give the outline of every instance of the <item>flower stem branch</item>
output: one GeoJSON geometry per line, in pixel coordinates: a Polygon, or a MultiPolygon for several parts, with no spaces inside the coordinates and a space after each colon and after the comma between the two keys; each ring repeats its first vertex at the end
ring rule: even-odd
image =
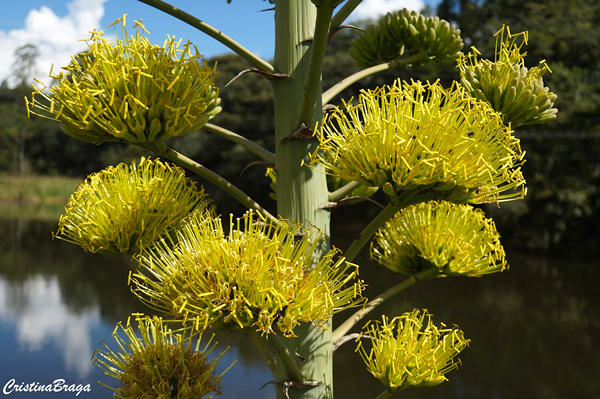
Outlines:
{"type": "Polygon", "coordinates": [[[204,166],[167,146],[161,140],[153,144],[139,145],[143,148],[149,149],[160,155],[193,172],[219,187],[243,205],[258,212],[272,223],[278,223],[277,219],[245,193],[222,177],[204,166]]]}
{"type": "Polygon", "coordinates": [[[388,389],[386,389],[379,395],[374,399],[385,399],[389,398],[397,392],[392,392],[388,389]]]}
{"type": "Polygon", "coordinates": [[[369,223],[344,253],[345,258],[349,262],[353,261],[360,251],[381,226],[400,210],[401,208],[391,203],[390,203],[369,223]]]}
{"type": "Polygon", "coordinates": [[[400,60],[397,60],[373,66],[360,71],[342,80],[327,90],[322,97],[322,103],[326,104],[329,102],[342,91],[358,81],[364,78],[380,72],[388,70],[398,66],[400,66],[424,59],[426,56],[420,53],[400,60]]]}
{"type": "Polygon", "coordinates": [[[276,355],[272,352],[271,348],[267,345],[267,341],[262,338],[258,332],[252,330],[249,334],[253,342],[261,354],[268,366],[274,377],[278,380],[286,378],[283,376],[278,368],[278,360],[276,355]]]}
{"type": "Polygon", "coordinates": [[[329,201],[332,202],[336,202],[342,199],[353,192],[356,189],[362,185],[356,181],[351,181],[342,187],[330,193],[329,194],[329,201]]]}
{"type": "Polygon", "coordinates": [[[362,0],[348,0],[338,11],[333,17],[331,21],[331,29],[336,28],[340,26],[348,17],[354,10],[357,6],[361,4],[362,0]]]}
{"type": "Polygon", "coordinates": [[[274,349],[282,363],[285,370],[289,379],[296,382],[304,382],[304,378],[299,366],[298,365],[294,356],[279,335],[271,334],[269,337],[269,342],[271,342],[274,349]]]}
{"type": "Polygon", "coordinates": [[[206,34],[226,46],[256,67],[266,72],[273,73],[275,68],[269,63],[256,55],[219,30],[183,11],[174,6],[160,0],[138,0],[141,2],[151,6],[164,12],[188,24],[206,34]]]}
{"type": "Polygon", "coordinates": [[[318,96],[321,87],[319,83],[321,79],[323,61],[325,57],[325,53],[329,36],[329,31],[330,23],[334,8],[323,6],[317,8],[315,30],[313,38],[308,70],[306,78],[301,106],[296,126],[297,129],[303,124],[309,127],[313,125],[313,120],[318,96]]]}
{"type": "Polygon", "coordinates": [[[344,338],[345,334],[357,323],[375,308],[387,300],[421,280],[429,279],[439,274],[439,270],[436,268],[428,268],[405,280],[381,294],[366,304],[363,309],[356,312],[337,328],[335,330],[332,334],[332,341],[335,345],[344,338]]]}
{"type": "Polygon", "coordinates": [[[263,147],[244,137],[238,134],[226,129],[216,125],[208,123],[202,128],[212,133],[215,133],[223,137],[244,147],[248,150],[271,164],[275,165],[275,154],[274,154],[263,147]]]}

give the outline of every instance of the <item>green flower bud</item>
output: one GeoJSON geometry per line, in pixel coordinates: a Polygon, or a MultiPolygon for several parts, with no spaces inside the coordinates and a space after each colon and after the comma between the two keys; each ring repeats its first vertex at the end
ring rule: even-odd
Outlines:
{"type": "Polygon", "coordinates": [[[428,58],[437,61],[456,58],[463,47],[463,43],[460,34],[460,30],[456,29],[455,25],[450,25],[446,20],[441,20],[437,17],[424,17],[416,11],[411,11],[404,9],[395,13],[388,13],[382,24],[382,29],[389,40],[404,45],[408,54],[426,54],[428,58]]]}
{"type": "Polygon", "coordinates": [[[364,347],[366,340],[360,340],[357,348],[366,364],[369,372],[382,382],[392,393],[412,387],[429,386],[435,386],[447,380],[445,374],[457,368],[460,361],[454,361],[455,357],[468,346],[469,340],[464,338],[464,333],[457,327],[449,328],[442,323],[439,328],[432,324],[431,316],[426,310],[420,311],[415,309],[389,321],[384,315],[381,322],[369,322],[363,329],[363,336],[372,338],[369,342],[373,346],[369,351],[364,347]]]}
{"type": "Polygon", "coordinates": [[[162,140],[188,133],[199,129],[220,111],[217,87],[213,83],[217,71],[207,66],[197,48],[188,42],[183,45],[172,36],[161,46],[153,45],[140,33],[147,30],[136,20],[136,35],[127,35],[124,16],[113,24],[122,22],[123,30],[122,37],[111,43],[102,36],[103,32],[92,32],[92,37],[88,40],[89,50],[79,55],[59,75],[51,75],[58,83],[48,88],[38,81],[41,85],[26,102],[29,112],[51,119],[59,120],[63,131],[74,138],[97,144],[107,141],[124,141],[133,143],[162,140]],[[153,119],[160,119],[163,130],[157,133],[148,131],[153,119]]]}
{"type": "Polygon", "coordinates": [[[458,275],[476,277],[504,270],[508,268],[503,247],[500,242],[500,237],[492,220],[486,218],[482,210],[473,208],[469,205],[458,205],[443,201],[439,202],[431,201],[408,207],[399,212],[378,231],[371,245],[371,257],[381,264],[393,271],[411,276],[426,269],[437,268],[442,276],[458,275]]]}
{"type": "Polygon", "coordinates": [[[556,94],[550,92],[548,87],[544,87],[543,76],[546,72],[552,72],[543,60],[538,66],[529,69],[524,66],[525,53],[521,53],[521,49],[527,42],[528,36],[526,32],[511,35],[509,27],[504,26],[501,30],[496,33],[496,53],[494,62],[478,58],[479,52],[474,47],[472,52],[459,58],[458,63],[461,73],[461,84],[471,95],[480,100],[488,102],[497,111],[501,113],[506,124],[511,123],[512,127],[526,125],[546,123],[555,119],[558,112],[556,108],[552,108],[557,98],[556,94]],[[516,42],[521,39],[520,45],[516,42]]]}
{"type": "Polygon", "coordinates": [[[438,18],[426,18],[416,12],[404,9],[395,13],[389,13],[378,24],[369,26],[364,33],[354,40],[349,52],[358,64],[366,67],[396,60],[401,56],[408,55],[422,54],[423,58],[412,65],[420,65],[432,60],[439,61],[456,58],[463,46],[460,31],[446,21],[438,18]]]}
{"type": "Polygon", "coordinates": [[[369,67],[383,63],[393,61],[403,54],[403,48],[400,42],[390,40],[384,33],[380,25],[369,25],[363,33],[353,40],[352,45],[349,50],[349,53],[358,65],[365,67],[369,67]]]}

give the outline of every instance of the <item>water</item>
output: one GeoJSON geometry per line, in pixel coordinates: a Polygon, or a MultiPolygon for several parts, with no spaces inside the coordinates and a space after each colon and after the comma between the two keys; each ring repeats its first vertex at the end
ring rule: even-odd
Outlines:
{"type": "MultiPolygon", "coordinates": [[[[397,396],[407,398],[508,398],[515,399],[544,398],[577,399],[600,398],[600,354],[596,344],[600,337],[599,296],[597,287],[599,262],[560,261],[519,254],[509,254],[511,271],[478,279],[460,278],[440,279],[415,286],[373,312],[372,319],[383,313],[393,317],[416,307],[426,308],[433,314],[435,323],[459,324],[472,343],[460,356],[463,366],[447,375],[450,381],[437,387],[408,390],[397,396]]],[[[89,360],[103,339],[111,346],[114,342],[110,336],[117,322],[138,311],[147,312],[127,288],[127,275],[133,266],[128,258],[87,254],[74,245],[50,238],[55,223],[17,219],[0,219],[0,354],[0,387],[13,378],[17,382],[49,384],[56,379],[64,379],[67,384],[90,384],[91,392],[83,392],[78,396],[86,399],[111,397],[111,391],[97,384],[99,380],[109,384],[113,383],[89,360]]],[[[271,399],[276,396],[272,384],[259,391],[262,385],[273,378],[250,340],[244,334],[218,333],[219,351],[232,347],[220,362],[223,370],[237,358],[238,362],[223,378],[223,398],[271,399]]],[[[366,372],[352,342],[341,347],[335,354],[335,393],[338,398],[375,398],[385,387],[366,372]]],[[[374,296],[403,278],[363,259],[356,260],[362,265],[361,277],[370,285],[365,295],[374,296]]],[[[75,393],[13,393],[9,396],[19,398],[73,398],[75,393]]],[[[348,232],[349,236],[336,243],[343,249],[354,233],[348,232]]],[[[345,318],[341,315],[334,319],[339,322],[345,318]]]]}

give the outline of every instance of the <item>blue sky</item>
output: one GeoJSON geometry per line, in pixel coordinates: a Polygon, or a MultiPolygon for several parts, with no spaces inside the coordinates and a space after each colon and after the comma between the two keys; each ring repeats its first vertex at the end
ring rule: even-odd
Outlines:
{"type": "MultiPolygon", "coordinates": [[[[85,43],[76,40],[88,37],[87,30],[102,29],[108,34],[114,33],[105,27],[125,13],[128,13],[128,26],[132,25],[134,19],[141,19],[151,33],[148,37],[152,42],[162,44],[168,33],[191,40],[204,55],[211,56],[226,53],[228,49],[180,21],[135,0],[9,0],[0,16],[0,49],[4,60],[0,65],[0,81],[9,78],[15,49],[28,43],[36,44],[41,52],[37,75],[45,82],[52,63],[57,67],[68,64],[71,55],[86,49],[85,43]]],[[[228,5],[225,0],[173,0],[169,2],[221,30],[254,52],[267,59],[272,57],[274,44],[273,29],[273,13],[259,11],[272,5],[262,0],[234,0],[228,5]]],[[[355,11],[354,18],[376,17],[388,11],[402,8],[419,9],[425,4],[423,0],[364,0],[362,5],[355,11]]],[[[437,0],[424,0],[429,4],[435,4],[437,0]]]]}

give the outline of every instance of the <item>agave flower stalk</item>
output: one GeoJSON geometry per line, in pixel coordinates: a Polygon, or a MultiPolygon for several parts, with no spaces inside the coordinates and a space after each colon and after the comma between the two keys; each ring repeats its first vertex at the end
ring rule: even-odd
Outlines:
{"type": "Polygon", "coordinates": [[[220,219],[207,218],[199,212],[191,215],[177,233],[177,243],[169,241],[168,237],[157,242],[139,256],[141,270],[133,275],[132,281],[137,295],[152,308],[193,321],[198,328],[255,329],[263,334],[273,334],[275,327],[286,336],[294,336],[294,328],[302,322],[309,322],[323,329],[333,314],[360,303],[362,288],[361,280],[348,285],[357,275],[357,267],[337,257],[338,251],[333,249],[313,264],[313,254],[323,241],[318,232],[309,228],[304,228],[299,224],[290,225],[283,220],[275,226],[249,213],[235,222],[230,219],[230,233],[226,237],[220,219]]]}
{"type": "Polygon", "coordinates": [[[379,187],[389,194],[396,205],[400,206],[415,197],[422,201],[428,199],[442,199],[457,203],[480,203],[504,201],[523,198],[525,194],[525,181],[520,170],[524,155],[520,149],[519,142],[502,122],[501,117],[486,104],[469,96],[460,87],[454,86],[447,91],[438,83],[424,85],[419,82],[408,83],[397,81],[394,86],[363,92],[357,105],[347,103],[344,110],[337,109],[321,123],[318,130],[319,148],[312,155],[312,164],[323,164],[336,177],[357,181],[366,186],[379,187]]]}
{"type": "Polygon", "coordinates": [[[125,327],[119,323],[112,335],[120,349],[116,353],[105,344],[103,349],[98,349],[94,355],[94,362],[109,376],[115,378],[118,382],[116,388],[100,383],[113,390],[115,398],[129,399],[146,397],[183,398],[200,398],[212,392],[221,394],[221,378],[229,368],[222,373],[217,374],[218,361],[226,351],[211,360],[207,358],[218,344],[210,339],[203,348],[200,347],[202,334],[190,328],[171,330],[173,325],[157,317],[152,318],[134,313],[137,328],[132,327],[129,318],[125,327]],[[124,333],[125,337],[119,336],[119,329],[124,333]]]}
{"type": "Polygon", "coordinates": [[[469,340],[465,339],[463,332],[456,327],[448,328],[442,323],[439,328],[432,323],[431,316],[426,310],[421,311],[415,309],[391,320],[383,315],[382,322],[368,323],[364,328],[364,335],[374,339],[368,341],[373,345],[371,349],[367,350],[364,345],[363,340],[359,340],[357,348],[366,364],[369,372],[382,382],[388,389],[388,394],[413,387],[438,385],[447,380],[445,374],[457,368],[460,362],[453,359],[468,345],[469,340]]]}
{"type": "Polygon", "coordinates": [[[410,276],[430,268],[438,269],[440,275],[452,276],[457,275],[476,277],[502,271],[508,268],[503,247],[500,242],[500,236],[496,229],[494,222],[486,217],[482,210],[473,208],[469,205],[458,205],[443,201],[437,202],[431,201],[408,207],[399,212],[378,231],[371,245],[371,257],[390,270],[410,276]]]}
{"type": "Polygon", "coordinates": [[[214,205],[202,188],[198,190],[195,183],[187,177],[182,169],[172,165],[148,158],[143,158],[137,165],[135,161],[130,165],[120,164],[91,175],[77,189],[68,202],[65,213],[60,219],[56,237],[78,245],[88,252],[123,253],[137,253],[142,247],[150,244],[169,229],[175,228],[187,214],[193,210],[205,210],[210,214],[214,214],[214,205]]]}
{"type": "Polygon", "coordinates": [[[543,77],[546,73],[551,71],[545,61],[541,61],[538,66],[530,68],[525,67],[524,60],[526,53],[521,51],[522,47],[527,44],[528,38],[527,32],[511,34],[509,27],[503,26],[496,34],[496,48],[494,61],[479,59],[480,54],[475,47],[467,56],[463,55],[458,59],[458,66],[460,70],[461,84],[471,95],[483,101],[490,103],[492,107],[503,115],[505,123],[511,123],[513,127],[525,125],[548,123],[556,118],[557,109],[552,107],[558,97],[543,85],[543,77]]]}
{"type": "Polygon", "coordinates": [[[96,144],[106,141],[149,142],[179,136],[199,129],[220,111],[218,89],[213,83],[217,70],[208,66],[195,46],[189,42],[182,45],[182,41],[169,36],[162,46],[152,45],[142,32],[148,32],[138,20],[135,24],[136,34],[128,36],[125,16],[113,23],[122,25],[122,36],[113,44],[102,36],[104,32],[93,31],[88,43],[89,50],[79,55],[57,75],[50,75],[58,82],[48,88],[40,82],[41,87],[35,86],[31,101],[26,100],[28,112],[60,121],[62,131],[75,138],[96,144]]]}

